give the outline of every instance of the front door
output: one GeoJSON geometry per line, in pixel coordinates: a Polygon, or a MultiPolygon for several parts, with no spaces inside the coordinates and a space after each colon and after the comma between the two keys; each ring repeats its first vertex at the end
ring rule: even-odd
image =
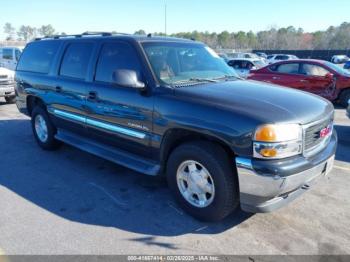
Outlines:
{"type": "Polygon", "coordinates": [[[136,49],[130,44],[126,42],[116,41],[112,41],[101,44],[98,60],[96,62],[95,76],[91,83],[87,86],[88,90],[87,107],[87,128],[89,136],[93,137],[103,143],[114,146],[129,152],[150,157],[149,147],[152,135],[153,97],[146,93],[131,87],[119,86],[113,83],[113,73],[117,70],[134,70],[142,82],[143,70],[136,49]]]}

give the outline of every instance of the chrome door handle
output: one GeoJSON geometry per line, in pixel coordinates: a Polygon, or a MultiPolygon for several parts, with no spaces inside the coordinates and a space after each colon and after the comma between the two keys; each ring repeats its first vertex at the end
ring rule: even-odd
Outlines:
{"type": "Polygon", "coordinates": [[[274,77],[271,79],[278,80],[281,78],[279,77],[274,77]]]}
{"type": "Polygon", "coordinates": [[[302,80],[299,81],[301,82],[308,82],[308,80],[306,80],[302,79],[302,80]]]}

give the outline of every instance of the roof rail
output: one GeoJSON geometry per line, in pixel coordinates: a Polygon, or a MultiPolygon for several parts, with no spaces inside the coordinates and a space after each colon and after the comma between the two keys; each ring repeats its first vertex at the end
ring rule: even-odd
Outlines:
{"type": "Polygon", "coordinates": [[[46,36],[38,38],[35,38],[34,41],[37,41],[47,39],[51,39],[70,38],[79,38],[87,36],[104,36],[123,35],[130,35],[126,33],[112,32],[99,32],[87,31],[81,34],[67,35],[54,35],[46,36]]]}

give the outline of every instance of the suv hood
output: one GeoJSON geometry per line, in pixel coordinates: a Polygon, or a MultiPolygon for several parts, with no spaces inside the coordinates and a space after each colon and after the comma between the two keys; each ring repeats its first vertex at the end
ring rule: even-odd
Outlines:
{"type": "Polygon", "coordinates": [[[205,84],[176,88],[175,93],[176,96],[183,96],[184,99],[196,100],[197,103],[208,104],[220,108],[232,111],[238,114],[255,119],[264,123],[291,123],[306,124],[325,117],[333,112],[333,105],[328,101],[318,96],[308,93],[285,87],[254,81],[238,81],[231,81],[205,84]]]}

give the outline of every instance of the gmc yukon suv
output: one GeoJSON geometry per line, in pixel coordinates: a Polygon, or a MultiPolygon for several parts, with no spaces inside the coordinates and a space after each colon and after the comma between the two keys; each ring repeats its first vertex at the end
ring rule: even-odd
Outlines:
{"type": "Polygon", "coordinates": [[[333,125],[334,108],[331,103],[322,98],[302,92],[269,84],[242,80],[233,71],[213,50],[201,43],[182,39],[147,36],[117,35],[102,33],[37,39],[27,45],[18,64],[15,78],[16,82],[17,106],[21,112],[30,116],[36,142],[45,150],[54,150],[63,142],[106,159],[148,175],[165,175],[170,188],[181,207],[196,218],[209,221],[220,220],[239,207],[248,212],[269,212],[283,206],[307,190],[313,182],[328,174],[332,167],[337,141],[333,125]]]}

